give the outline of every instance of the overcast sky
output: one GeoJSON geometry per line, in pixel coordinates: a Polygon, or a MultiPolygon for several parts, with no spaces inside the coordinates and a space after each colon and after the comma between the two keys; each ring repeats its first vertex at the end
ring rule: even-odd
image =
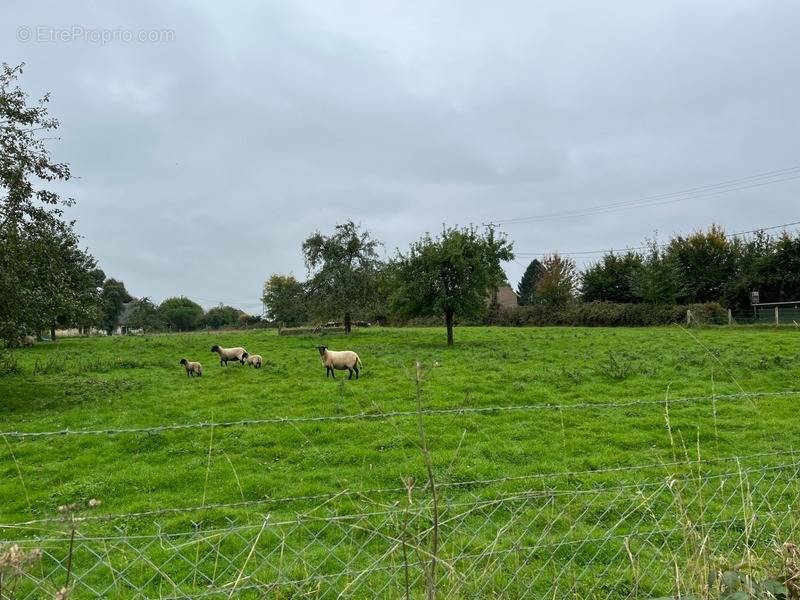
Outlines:
{"type": "MultiPolygon", "coordinates": [[[[306,276],[299,245],[310,232],[353,218],[384,243],[388,254],[445,223],[463,225],[583,209],[696,187],[800,165],[800,51],[800,1],[787,1],[541,2],[352,2],[290,1],[246,4],[226,2],[42,2],[5,0],[0,8],[0,60],[28,65],[20,84],[34,96],[51,91],[51,113],[63,123],[51,148],[56,159],[69,162],[77,178],[62,189],[78,201],[71,213],[86,244],[108,275],[123,279],[132,294],[158,300],[181,293],[209,306],[223,301],[256,313],[263,282],[273,271],[306,276]]],[[[579,251],[637,245],[656,231],[662,237],[718,222],[732,232],[800,220],[800,178],[636,209],[567,218],[507,223],[504,228],[519,252],[579,251]]],[[[505,265],[514,286],[530,256],[505,265]]]]}

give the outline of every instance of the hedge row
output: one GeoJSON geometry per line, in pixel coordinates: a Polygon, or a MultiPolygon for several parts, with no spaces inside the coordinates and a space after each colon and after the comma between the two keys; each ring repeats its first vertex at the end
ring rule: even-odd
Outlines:
{"type": "Polygon", "coordinates": [[[588,303],[573,303],[560,307],[537,305],[503,308],[490,313],[486,319],[486,324],[505,326],[543,326],[550,325],[573,326],[647,326],[666,325],[686,322],[687,309],[691,311],[693,323],[706,324],[727,324],[727,311],[720,305],[716,303],[685,305],[620,304],[608,302],[590,302],[588,303]]]}

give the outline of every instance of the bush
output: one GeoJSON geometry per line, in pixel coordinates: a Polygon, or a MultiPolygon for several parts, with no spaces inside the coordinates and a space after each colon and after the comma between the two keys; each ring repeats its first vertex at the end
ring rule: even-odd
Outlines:
{"type": "Polygon", "coordinates": [[[502,308],[487,315],[486,324],[506,326],[647,326],[666,325],[685,322],[687,309],[691,309],[695,323],[721,324],[727,322],[727,312],[717,303],[689,305],[622,304],[609,302],[596,302],[580,303],[574,302],[561,307],[534,305],[511,308],[502,308]]]}

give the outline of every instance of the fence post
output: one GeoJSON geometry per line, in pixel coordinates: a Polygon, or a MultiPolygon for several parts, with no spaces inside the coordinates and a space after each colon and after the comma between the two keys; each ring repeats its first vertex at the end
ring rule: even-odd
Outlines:
{"type": "Polygon", "coordinates": [[[775,325],[778,326],[779,326],[779,307],[777,306],[776,305],[774,309],[775,313],[775,325]]]}
{"type": "Polygon", "coordinates": [[[729,326],[733,324],[732,313],[732,309],[730,308],[727,309],[728,324],[729,326]]]}
{"type": "Polygon", "coordinates": [[[686,323],[687,325],[691,325],[692,316],[691,309],[687,309],[686,314],[686,323]]]}

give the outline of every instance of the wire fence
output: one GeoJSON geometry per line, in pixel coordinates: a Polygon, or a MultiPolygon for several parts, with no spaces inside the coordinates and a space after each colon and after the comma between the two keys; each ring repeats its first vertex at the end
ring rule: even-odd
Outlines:
{"type": "MultiPolygon", "coordinates": [[[[704,458],[673,447],[672,460],[590,469],[455,480],[402,481],[402,485],[369,489],[340,489],[321,494],[160,508],[116,514],[78,504],[60,506],[57,515],[0,524],[0,599],[67,598],[582,598],[612,599],[682,597],[719,598],[731,579],[721,573],[741,573],[744,581],[763,581],[788,572],[800,522],[800,453],[787,440],[780,450],[704,458]]],[[[465,412],[622,409],[666,405],[666,400],[643,399],[598,403],[473,407],[364,414],[189,423],[137,428],[4,432],[0,436],[20,438],[19,443],[55,443],[63,435],[119,436],[220,427],[244,427],[302,421],[332,425],[344,419],[415,417],[422,422],[432,416],[465,412]]],[[[672,398],[668,405],[796,397],[796,390],[672,398]]]]}
{"type": "Polygon", "coordinates": [[[748,564],[751,576],[781,566],[782,544],[797,534],[800,461],[795,457],[769,455],[743,462],[732,458],[723,470],[701,462],[689,463],[677,473],[614,485],[594,485],[590,478],[563,490],[542,482],[534,489],[527,480],[515,490],[496,490],[493,483],[474,483],[472,489],[442,490],[435,504],[429,489],[407,489],[400,493],[363,494],[345,504],[322,502],[302,513],[293,513],[291,502],[274,504],[269,512],[255,512],[244,520],[225,519],[218,509],[212,509],[188,527],[171,529],[154,521],[149,532],[129,532],[124,519],[114,523],[75,522],[68,514],[61,523],[5,543],[16,546],[19,555],[38,554],[37,563],[5,573],[5,588],[16,598],[54,597],[62,587],[70,589],[70,597],[222,598],[226,597],[415,598],[431,594],[439,598],[509,597],[514,598],[631,598],[684,595],[717,585],[708,575],[748,564]]]}

